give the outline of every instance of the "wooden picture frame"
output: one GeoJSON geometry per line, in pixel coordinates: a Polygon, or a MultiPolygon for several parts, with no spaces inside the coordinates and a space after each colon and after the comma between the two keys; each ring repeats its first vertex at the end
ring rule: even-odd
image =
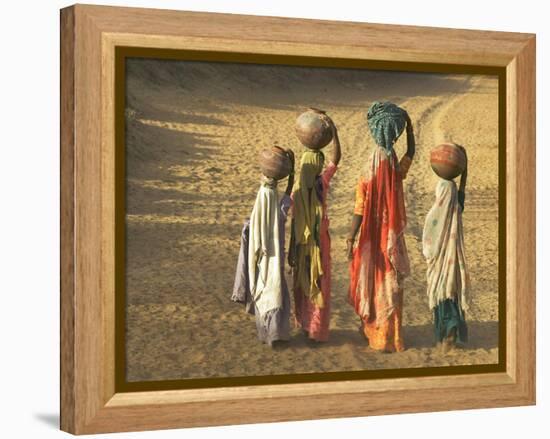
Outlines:
{"type": "Polygon", "coordinates": [[[535,36],[530,34],[477,31],[188,12],[78,5],[61,10],[61,430],[76,434],[277,421],[523,405],[535,404],[535,36]],[[505,366],[504,371],[458,375],[352,380],[256,385],[190,389],[118,392],[115,383],[115,342],[117,335],[115,320],[115,124],[115,53],[118,46],[226,53],[242,52],[252,54],[367,60],[374,63],[399,62],[408,67],[421,64],[465,65],[502,69],[505,75],[506,253],[506,317],[505,366]]]}

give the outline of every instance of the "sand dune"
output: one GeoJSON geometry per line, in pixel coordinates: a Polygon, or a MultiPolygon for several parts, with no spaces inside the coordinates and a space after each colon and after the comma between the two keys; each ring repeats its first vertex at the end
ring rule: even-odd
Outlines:
{"type": "MultiPolygon", "coordinates": [[[[131,60],[127,65],[127,379],[131,381],[372,369],[496,363],[498,359],[498,94],[497,81],[494,77],[232,65],[144,60],[131,60]],[[296,328],[286,349],[275,351],[257,342],[253,318],[229,300],[232,286],[242,222],[250,213],[258,186],[259,173],[256,158],[260,149],[275,144],[293,148],[299,158],[303,149],[292,132],[295,117],[308,105],[326,109],[338,125],[344,156],[332,184],[329,205],[333,258],[333,309],[330,342],[318,346],[307,343],[296,328]],[[404,315],[406,352],[394,354],[379,354],[367,348],[357,329],[359,321],[347,301],[348,274],[344,250],[353,204],[355,185],[373,145],[365,119],[365,111],[373,100],[392,100],[407,109],[413,121],[417,139],[417,155],[405,184],[408,221],[406,238],[414,274],[406,281],[404,315]],[[421,237],[424,219],[433,199],[436,178],[428,164],[430,149],[443,140],[457,141],[468,148],[470,167],[464,218],[467,258],[471,272],[473,305],[468,317],[471,340],[467,348],[443,356],[433,346],[431,316],[425,295],[425,264],[421,252],[421,237]]],[[[400,140],[396,148],[400,154],[405,150],[405,140],[400,140]]]]}

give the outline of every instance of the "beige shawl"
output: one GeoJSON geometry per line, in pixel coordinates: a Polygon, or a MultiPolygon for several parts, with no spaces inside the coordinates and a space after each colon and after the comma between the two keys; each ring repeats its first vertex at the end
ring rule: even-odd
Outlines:
{"type": "Polygon", "coordinates": [[[468,308],[469,278],[465,261],[464,241],[461,208],[458,202],[458,191],[454,181],[440,179],[437,185],[435,202],[428,214],[425,223],[423,234],[423,253],[428,263],[427,278],[427,292],[430,310],[434,308],[445,299],[455,299],[463,310],[468,308]]]}
{"type": "Polygon", "coordinates": [[[256,199],[250,219],[248,256],[248,266],[251,295],[261,315],[264,315],[270,311],[282,307],[282,277],[279,232],[278,210],[279,204],[276,180],[268,179],[264,177],[256,199]]]}

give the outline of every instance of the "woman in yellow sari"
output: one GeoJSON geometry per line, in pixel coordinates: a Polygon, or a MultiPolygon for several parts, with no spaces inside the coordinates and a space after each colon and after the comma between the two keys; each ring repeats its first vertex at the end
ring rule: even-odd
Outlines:
{"type": "Polygon", "coordinates": [[[289,265],[294,268],[294,292],[296,321],[309,339],[321,342],[328,340],[330,318],[331,274],[329,222],[327,211],[327,196],[331,180],[337,169],[341,156],[340,144],[337,131],[332,121],[327,116],[333,131],[333,153],[324,171],[325,155],[320,151],[307,150],[301,158],[299,183],[293,193],[292,232],[289,253],[289,265]]]}

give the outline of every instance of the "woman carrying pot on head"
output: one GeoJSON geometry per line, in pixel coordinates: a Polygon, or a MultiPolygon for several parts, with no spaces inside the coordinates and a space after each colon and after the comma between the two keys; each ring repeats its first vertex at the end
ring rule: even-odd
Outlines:
{"type": "MultiPolygon", "coordinates": [[[[300,166],[300,174],[296,188],[293,193],[291,240],[289,251],[289,264],[293,269],[295,309],[296,322],[302,329],[308,339],[320,342],[328,341],[329,332],[331,292],[331,270],[329,224],[327,209],[327,196],[331,180],[335,173],[341,157],[341,152],[337,129],[331,119],[321,111],[311,117],[316,117],[329,128],[327,144],[332,137],[333,151],[325,168],[325,156],[317,144],[318,149],[308,149],[302,156],[300,166]]],[[[301,137],[297,126],[297,134],[301,141],[308,146],[301,137]]]]}
{"type": "Polygon", "coordinates": [[[372,349],[385,352],[401,351],[405,349],[401,331],[403,298],[403,280],[409,273],[409,261],[404,236],[406,217],[403,189],[403,184],[415,153],[415,142],[411,121],[405,110],[390,102],[374,102],[367,112],[367,120],[370,131],[376,143],[357,185],[355,206],[350,233],[347,240],[347,251],[350,262],[350,278],[349,300],[361,320],[360,329],[372,349]],[[395,143],[405,129],[407,137],[407,152],[399,162],[394,147],[395,143]]]}
{"type": "Polygon", "coordinates": [[[457,346],[462,346],[467,342],[468,334],[465,313],[470,303],[470,281],[466,263],[466,257],[462,216],[465,204],[465,192],[467,177],[467,154],[465,148],[459,145],[446,143],[439,146],[432,155],[432,167],[439,177],[435,192],[435,200],[425,220],[422,239],[423,253],[427,263],[427,294],[430,309],[433,313],[434,333],[437,346],[445,353],[457,346]],[[433,164],[441,158],[438,149],[443,152],[444,166],[450,167],[442,170],[433,164]],[[460,174],[460,183],[458,189],[454,179],[460,174]]]}
{"type": "Polygon", "coordinates": [[[259,340],[274,348],[290,339],[290,296],[284,274],[285,251],[284,247],[286,218],[291,206],[291,194],[294,181],[294,154],[290,149],[284,150],[278,146],[271,149],[262,151],[260,158],[260,166],[262,173],[260,185],[250,217],[245,223],[241,235],[241,243],[231,300],[244,304],[247,312],[255,315],[256,327],[259,340]],[[278,192],[278,182],[288,176],[286,191],[280,199],[278,192]]]}

